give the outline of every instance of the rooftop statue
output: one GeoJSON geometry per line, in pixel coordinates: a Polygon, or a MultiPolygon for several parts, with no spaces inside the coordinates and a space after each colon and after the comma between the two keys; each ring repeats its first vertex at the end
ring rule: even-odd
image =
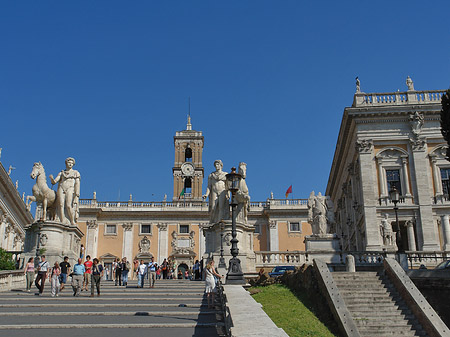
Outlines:
{"type": "Polygon", "coordinates": [[[360,93],[361,92],[360,87],[360,81],[358,77],[355,78],[356,82],[356,93],[360,93]]]}
{"type": "Polygon", "coordinates": [[[75,158],[70,157],[65,160],[66,169],[60,172],[54,180],[53,175],[49,175],[51,181],[53,185],[58,183],[57,193],[56,191],[57,199],[56,205],[58,216],[61,222],[66,224],[69,223],[72,225],[76,226],[78,215],[78,204],[80,193],[80,173],[72,168],[75,164],[75,158]]]}
{"type": "Polygon", "coordinates": [[[416,90],[414,88],[414,84],[411,78],[409,77],[411,76],[407,76],[406,83],[408,90],[408,91],[412,91],[416,90]]]}
{"type": "Polygon", "coordinates": [[[217,223],[223,220],[229,219],[229,205],[228,200],[229,196],[226,187],[226,172],[222,171],[223,165],[222,160],[215,160],[214,165],[216,171],[211,173],[208,177],[208,183],[206,192],[203,196],[203,200],[209,197],[209,201],[210,223],[217,223]]]}

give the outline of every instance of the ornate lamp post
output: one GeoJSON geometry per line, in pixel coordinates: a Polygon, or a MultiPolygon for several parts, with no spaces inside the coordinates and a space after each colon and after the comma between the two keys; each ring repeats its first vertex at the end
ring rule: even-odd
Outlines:
{"type": "Polygon", "coordinates": [[[220,224],[221,233],[220,231],[221,244],[220,255],[219,263],[218,267],[221,268],[226,268],[225,259],[224,261],[223,252],[223,236],[224,224],[222,221],[220,224]]]}
{"type": "Polygon", "coordinates": [[[237,168],[233,167],[230,173],[226,175],[227,182],[227,186],[232,195],[230,204],[232,208],[232,226],[231,253],[233,257],[229,260],[229,266],[226,281],[227,284],[245,284],[245,281],[241,266],[240,261],[237,257],[239,253],[239,250],[237,245],[238,241],[236,237],[237,236],[236,227],[236,209],[237,203],[235,200],[235,195],[239,188],[241,178],[242,178],[240,174],[236,173],[236,169],[237,168]]]}
{"type": "Polygon", "coordinates": [[[397,204],[400,200],[400,194],[398,190],[394,186],[389,192],[389,197],[392,203],[394,203],[394,208],[396,219],[396,225],[397,229],[396,234],[396,243],[398,248],[398,252],[400,253],[404,253],[403,245],[402,243],[401,232],[399,224],[398,215],[398,209],[397,204]]]}

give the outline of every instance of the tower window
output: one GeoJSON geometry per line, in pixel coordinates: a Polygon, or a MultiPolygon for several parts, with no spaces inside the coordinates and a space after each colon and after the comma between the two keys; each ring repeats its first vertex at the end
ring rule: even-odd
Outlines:
{"type": "Polygon", "coordinates": [[[190,177],[186,177],[184,183],[184,189],[185,193],[191,193],[192,191],[192,181],[190,177]]]}
{"type": "Polygon", "coordinates": [[[402,192],[400,180],[400,174],[399,170],[386,170],[386,174],[388,189],[390,190],[394,188],[395,187],[400,194],[401,195],[403,195],[402,192]]]}
{"type": "Polygon", "coordinates": [[[185,161],[188,162],[192,162],[192,150],[189,146],[189,144],[185,151],[185,161]]]}

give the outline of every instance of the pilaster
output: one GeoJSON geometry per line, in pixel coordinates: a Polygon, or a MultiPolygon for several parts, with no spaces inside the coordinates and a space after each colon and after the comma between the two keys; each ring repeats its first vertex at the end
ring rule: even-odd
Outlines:
{"type": "Polygon", "coordinates": [[[158,230],[158,254],[157,258],[158,264],[162,263],[164,259],[168,257],[168,224],[166,223],[159,223],[157,224],[158,230]]]}
{"type": "Polygon", "coordinates": [[[132,257],[133,251],[133,223],[125,223],[122,225],[123,229],[123,241],[122,252],[122,256],[127,258],[127,261],[133,261],[133,255],[132,257]]]}
{"type": "Polygon", "coordinates": [[[270,247],[270,251],[278,251],[279,249],[279,245],[278,228],[277,221],[270,221],[269,223],[269,227],[270,247]]]}

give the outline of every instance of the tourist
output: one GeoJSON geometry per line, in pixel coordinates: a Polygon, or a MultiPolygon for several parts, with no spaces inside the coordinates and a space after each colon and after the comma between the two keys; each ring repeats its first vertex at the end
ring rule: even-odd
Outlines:
{"type": "Polygon", "coordinates": [[[154,286],[156,278],[156,269],[158,268],[157,263],[154,262],[154,257],[152,257],[149,265],[148,268],[150,276],[149,277],[149,281],[150,285],[149,286],[150,288],[154,288],[154,286]]]}
{"type": "Polygon", "coordinates": [[[140,264],[138,267],[138,272],[137,270],[138,276],[138,288],[142,288],[144,287],[145,277],[147,274],[148,267],[147,266],[142,259],[140,262],[140,264]]]}
{"type": "Polygon", "coordinates": [[[44,289],[45,281],[50,270],[48,269],[50,268],[49,264],[45,259],[45,255],[41,255],[41,261],[38,265],[38,274],[35,281],[35,284],[39,291],[39,296],[43,296],[42,295],[44,289]]]}
{"type": "Polygon", "coordinates": [[[214,306],[216,288],[216,284],[215,277],[219,279],[221,278],[221,274],[220,276],[215,270],[214,265],[214,260],[211,260],[207,265],[205,271],[205,291],[207,295],[208,306],[211,310],[214,306]]]}
{"type": "Polygon", "coordinates": [[[167,279],[168,275],[168,269],[169,265],[166,259],[164,259],[162,265],[162,267],[163,279],[167,279]]]}
{"type": "Polygon", "coordinates": [[[183,274],[181,270],[178,270],[177,277],[179,279],[183,279],[183,274]]]}
{"type": "Polygon", "coordinates": [[[30,257],[24,269],[24,273],[26,276],[26,291],[29,292],[31,291],[31,287],[35,277],[34,258],[32,257],[30,257]]]}
{"type": "Polygon", "coordinates": [[[156,268],[156,279],[159,280],[161,279],[161,266],[158,266],[157,270],[156,268]]]}
{"type": "Polygon", "coordinates": [[[193,265],[194,278],[195,280],[199,280],[200,278],[200,267],[199,260],[196,260],[194,266],[193,265]]]}
{"type": "Polygon", "coordinates": [[[189,279],[189,272],[187,268],[185,271],[185,279],[189,279]]]}
{"type": "Polygon", "coordinates": [[[83,261],[84,258],[85,248],[83,244],[81,244],[80,249],[80,257],[83,261]]]}
{"type": "Polygon", "coordinates": [[[51,272],[51,296],[54,297],[58,297],[59,290],[60,286],[60,280],[61,270],[59,265],[58,262],[55,262],[51,272]]]}
{"type": "Polygon", "coordinates": [[[66,255],[64,258],[64,261],[60,263],[61,272],[60,279],[61,288],[60,290],[61,292],[64,288],[67,281],[67,275],[70,274],[70,268],[71,266],[69,262],[68,261],[69,259],[66,255]]]}
{"type": "Polygon", "coordinates": [[[128,275],[130,267],[130,263],[127,261],[126,257],[123,257],[122,262],[122,284],[127,287],[128,275]]]}
{"type": "Polygon", "coordinates": [[[122,284],[122,265],[119,258],[116,259],[115,274],[115,286],[119,285],[120,287],[122,284]]]}
{"type": "Polygon", "coordinates": [[[84,264],[85,270],[83,286],[85,291],[88,291],[88,285],[91,278],[91,269],[93,265],[93,263],[91,260],[90,254],[86,256],[86,261],[84,264]]]}
{"type": "MultiPolygon", "coordinates": [[[[133,279],[135,275],[134,275],[135,273],[137,277],[138,275],[138,271],[139,263],[138,259],[135,259],[133,263],[133,279]]],[[[138,280],[138,277],[137,278],[138,280]]]]}
{"type": "Polygon", "coordinates": [[[80,257],[77,262],[78,263],[74,265],[72,276],[72,280],[73,296],[79,296],[80,293],[83,286],[83,280],[85,272],[85,267],[82,263],[82,259],[80,257]]]}
{"type": "Polygon", "coordinates": [[[94,258],[93,261],[91,277],[91,297],[94,297],[94,289],[95,287],[97,291],[97,295],[100,296],[100,287],[101,279],[103,275],[103,267],[100,263],[99,265],[99,260],[96,258],[94,258]]]}

